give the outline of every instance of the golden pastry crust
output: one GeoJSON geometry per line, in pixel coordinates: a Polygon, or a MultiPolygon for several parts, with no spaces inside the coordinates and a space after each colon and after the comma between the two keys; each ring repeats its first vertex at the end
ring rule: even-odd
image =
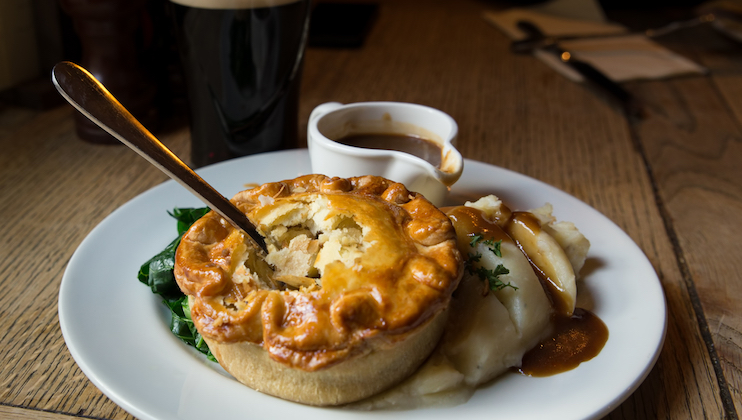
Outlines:
{"type": "Polygon", "coordinates": [[[206,339],[208,345],[221,365],[241,382],[258,391],[301,403],[321,406],[345,404],[374,395],[401,381],[413,373],[424,361],[437,345],[447,322],[448,310],[435,315],[424,328],[419,328],[417,333],[409,335],[408,338],[388,348],[379,348],[360,357],[351,358],[327,368],[309,372],[292,368],[271,359],[269,354],[259,345],[248,342],[221,343],[206,339]]]}
{"type": "Polygon", "coordinates": [[[310,372],[326,369],[348,360],[391,348],[439,322],[433,322],[446,308],[463,272],[462,258],[457,248],[455,232],[448,217],[420,195],[384,178],[369,176],[345,179],[313,174],[290,180],[266,184],[237,194],[232,200],[256,225],[269,243],[269,260],[277,264],[273,268],[249,251],[242,233],[211,212],[195,223],[184,236],[176,254],[175,274],[182,291],[192,298],[191,315],[200,333],[211,343],[250,343],[261,346],[271,359],[289,368],[310,372]],[[286,288],[282,281],[296,286],[286,288]]]}

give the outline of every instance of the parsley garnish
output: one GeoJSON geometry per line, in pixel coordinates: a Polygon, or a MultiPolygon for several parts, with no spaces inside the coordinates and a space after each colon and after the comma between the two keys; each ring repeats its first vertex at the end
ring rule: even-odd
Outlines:
{"type": "Polygon", "coordinates": [[[474,269],[474,273],[477,274],[480,279],[488,282],[489,289],[493,291],[498,291],[503,289],[507,287],[510,287],[517,291],[517,287],[513,286],[510,282],[506,283],[502,282],[499,278],[500,275],[509,274],[509,270],[502,265],[503,264],[498,264],[494,270],[489,270],[481,266],[474,269]]]}
{"type": "MultiPolygon", "coordinates": [[[[487,282],[490,290],[495,291],[501,290],[506,287],[510,287],[517,290],[517,287],[513,286],[510,282],[506,283],[502,282],[499,278],[500,275],[509,274],[509,270],[500,263],[493,271],[480,266],[474,267],[473,263],[480,261],[482,256],[480,253],[469,253],[466,268],[470,274],[476,274],[482,280],[487,282]]],[[[497,257],[502,257],[501,248],[501,240],[496,241],[491,238],[485,240],[483,235],[479,234],[475,234],[471,236],[470,245],[472,248],[481,242],[497,257]]]]}
{"type": "Polygon", "coordinates": [[[480,234],[473,234],[471,237],[470,244],[469,242],[470,247],[475,247],[476,245],[477,244],[485,238],[480,234]]]}
{"type": "Polygon", "coordinates": [[[502,257],[501,250],[501,246],[502,240],[498,240],[496,241],[492,238],[485,240],[483,235],[479,234],[474,234],[470,241],[470,245],[473,249],[477,244],[481,242],[486,245],[489,249],[491,251],[498,257],[502,257]]]}
{"type": "Polygon", "coordinates": [[[474,254],[470,253],[468,254],[467,263],[479,262],[481,259],[482,255],[478,253],[474,254]]]}

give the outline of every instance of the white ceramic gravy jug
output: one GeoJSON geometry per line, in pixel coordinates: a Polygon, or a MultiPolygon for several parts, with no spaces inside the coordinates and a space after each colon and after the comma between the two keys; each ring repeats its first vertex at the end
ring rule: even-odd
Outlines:
{"type": "Polygon", "coordinates": [[[421,193],[436,206],[443,205],[449,189],[459,178],[463,170],[463,158],[454,146],[458,131],[457,124],[450,116],[436,109],[417,104],[393,102],[367,102],[347,104],[332,102],[317,106],[311,114],[308,123],[308,147],[313,172],[330,176],[347,177],[367,175],[377,175],[404,184],[409,190],[421,193]],[[424,159],[402,151],[351,146],[337,141],[349,136],[359,134],[393,134],[419,137],[436,143],[441,149],[440,167],[437,167],[424,159]]]}

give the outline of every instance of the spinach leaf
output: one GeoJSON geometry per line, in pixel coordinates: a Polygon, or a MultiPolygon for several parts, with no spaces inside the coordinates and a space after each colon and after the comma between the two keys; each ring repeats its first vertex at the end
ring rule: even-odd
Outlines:
{"type": "Polygon", "coordinates": [[[184,295],[179,298],[171,301],[163,300],[163,303],[171,310],[171,317],[170,328],[173,334],[185,343],[194,347],[202,353],[206,355],[208,359],[217,362],[215,358],[211,353],[203,338],[197,330],[191,318],[189,305],[187,296],[184,295]]]}
{"type": "Polygon", "coordinates": [[[140,268],[137,277],[140,282],[150,287],[151,291],[163,298],[163,304],[169,308],[171,315],[170,328],[173,334],[187,344],[194,347],[213,361],[216,362],[203,338],[198,332],[192,320],[187,296],[181,292],[174,277],[175,252],[183,235],[193,223],[208,212],[210,208],[175,208],[169,214],[177,220],[178,237],[171,242],[165,249],[144,263],[140,268]]]}
{"type": "Polygon", "coordinates": [[[138,275],[139,281],[149,286],[152,292],[167,298],[174,298],[182,294],[175,280],[173,272],[175,256],[175,252],[180,241],[180,236],[174,240],[162,251],[143,264],[140,268],[138,275]]]}
{"type": "Polygon", "coordinates": [[[187,231],[194,222],[210,211],[208,207],[202,208],[175,208],[172,213],[168,212],[168,213],[177,220],[178,235],[180,236],[187,231]]]}

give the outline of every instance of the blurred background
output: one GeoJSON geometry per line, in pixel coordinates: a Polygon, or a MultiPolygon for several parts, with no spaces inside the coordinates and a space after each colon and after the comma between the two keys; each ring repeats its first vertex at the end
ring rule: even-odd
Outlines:
{"type": "MultiPolygon", "coordinates": [[[[133,84],[150,89],[157,86],[149,103],[154,109],[136,111],[140,117],[147,112],[157,112],[161,117],[175,115],[182,111],[184,98],[178,60],[178,54],[171,28],[167,1],[157,0],[124,1],[118,0],[3,0],[0,4],[0,103],[28,107],[41,110],[61,104],[62,100],[49,83],[49,74],[54,64],[65,59],[79,63],[83,60],[83,48],[92,53],[101,53],[103,45],[120,44],[119,50],[107,56],[109,74],[96,74],[104,78],[127,77],[132,80],[117,80],[116,83],[129,87],[133,84]],[[121,69],[115,69],[126,63],[126,69],[133,72],[146,69],[143,75],[122,74],[121,69]]],[[[604,0],[599,1],[609,17],[620,18],[628,13],[635,19],[637,13],[645,13],[650,20],[653,10],[663,9],[663,16],[669,16],[666,9],[674,9],[678,17],[683,17],[702,2],[698,0],[604,0]]],[[[482,1],[496,8],[532,5],[544,2],[540,0],[482,1]]],[[[115,89],[111,88],[116,95],[126,94],[115,89]]]]}

